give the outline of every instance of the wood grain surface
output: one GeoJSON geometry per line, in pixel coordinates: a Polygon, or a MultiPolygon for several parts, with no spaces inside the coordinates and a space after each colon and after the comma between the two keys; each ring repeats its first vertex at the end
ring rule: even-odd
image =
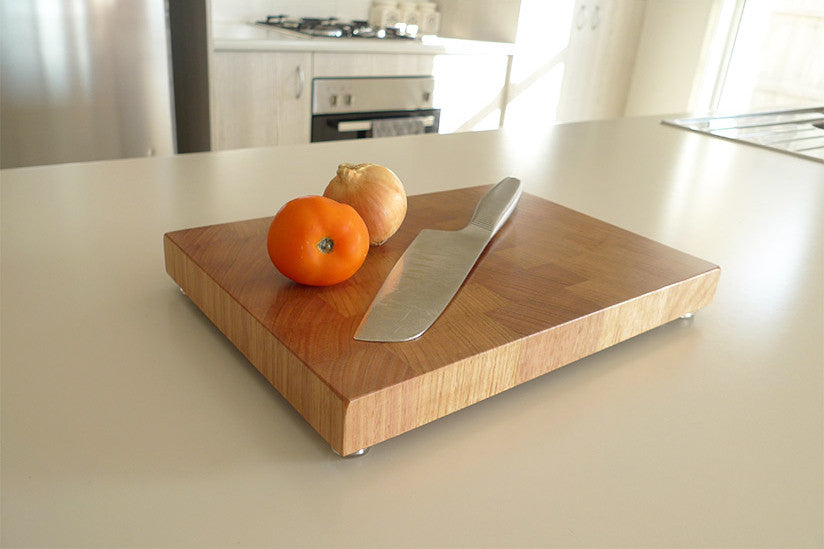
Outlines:
{"type": "Polygon", "coordinates": [[[335,286],[323,288],[301,286],[285,278],[272,266],[266,251],[266,236],[271,217],[170,232],[164,236],[166,270],[191,299],[269,381],[341,455],[347,455],[407,431],[710,304],[720,276],[720,267],[630,232],[526,193],[509,221],[494,238],[443,315],[417,340],[397,344],[354,341],[354,330],[390,269],[422,228],[457,230],[468,222],[478,201],[489,185],[409,197],[408,214],[399,231],[384,245],[372,248],[362,268],[352,278],[335,286]]]}

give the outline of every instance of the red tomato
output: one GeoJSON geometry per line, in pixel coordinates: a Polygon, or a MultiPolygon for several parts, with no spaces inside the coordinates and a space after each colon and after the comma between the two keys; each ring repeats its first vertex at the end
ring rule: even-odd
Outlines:
{"type": "Polygon", "coordinates": [[[360,216],[352,207],[321,196],[308,196],[290,200],[275,215],[268,232],[267,247],[271,261],[282,274],[298,283],[316,286],[326,286],[336,284],[349,278],[361,267],[369,249],[369,235],[366,225],[360,216]]]}

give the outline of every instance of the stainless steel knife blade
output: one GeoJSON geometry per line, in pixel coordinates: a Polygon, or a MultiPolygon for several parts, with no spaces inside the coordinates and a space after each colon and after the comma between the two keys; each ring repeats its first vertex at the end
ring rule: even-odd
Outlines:
{"type": "Polygon", "coordinates": [[[450,303],[486,246],[515,209],[522,192],[521,184],[518,179],[510,177],[502,180],[481,198],[469,223],[462,230],[446,231],[425,229],[421,231],[389,273],[357,329],[354,338],[361,341],[396,342],[413,340],[422,335],[435,321],[450,303]]]}

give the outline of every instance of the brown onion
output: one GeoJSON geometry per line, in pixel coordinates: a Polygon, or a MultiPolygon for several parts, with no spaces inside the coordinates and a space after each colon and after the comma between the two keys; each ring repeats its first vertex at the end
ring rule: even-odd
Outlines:
{"type": "Polygon", "coordinates": [[[330,181],[323,194],[326,197],[352,206],[361,216],[367,227],[372,245],[381,245],[397,231],[406,215],[407,205],[406,194],[402,183],[396,175],[386,167],[370,163],[354,164],[344,163],[339,165],[336,176],[330,181]]]}

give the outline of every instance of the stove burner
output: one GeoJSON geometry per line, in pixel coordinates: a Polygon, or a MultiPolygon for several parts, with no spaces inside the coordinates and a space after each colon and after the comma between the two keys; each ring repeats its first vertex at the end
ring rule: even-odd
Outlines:
{"type": "Polygon", "coordinates": [[[287,15],[268,15],[264,21],[258,21],[259,24],[295,32],[308,36],[332,38],[364,38],[387,39],[414,39],[414,36],[407,35],[396,28],[372,28],[367,21],[355,20],[348,22],[342,22],[333,17],[327,18],[311,18],[289,19],[287,15]]]}

